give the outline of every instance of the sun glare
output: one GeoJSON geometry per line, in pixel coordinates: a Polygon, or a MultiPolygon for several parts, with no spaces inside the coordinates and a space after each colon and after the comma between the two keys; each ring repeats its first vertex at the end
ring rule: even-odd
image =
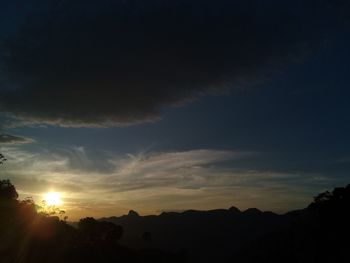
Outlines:
{"type": "Polygon", "coordinates": [[[44,200],[48,206],[54,206],[61,205],[62,203],[60,196],[60,194],[56,192],[48,192],[50,193],[46,193],[44,197],[44,200]]]}

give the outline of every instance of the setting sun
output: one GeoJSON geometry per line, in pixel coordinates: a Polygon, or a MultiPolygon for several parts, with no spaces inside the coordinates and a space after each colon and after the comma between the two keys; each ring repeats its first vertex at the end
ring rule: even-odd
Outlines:
{"type": "Polygon", "coordinates": [[[44,197],[44,200],[48,206],[56,206],[62,204],[62,201],[59,193],[55,192],[48,192],[50,193],[46,193],[44,197]]]}

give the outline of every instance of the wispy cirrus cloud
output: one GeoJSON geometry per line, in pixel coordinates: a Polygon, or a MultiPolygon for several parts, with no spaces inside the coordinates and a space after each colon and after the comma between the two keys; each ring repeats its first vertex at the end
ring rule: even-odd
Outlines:
{"type": "Polygon", "coordinates": [[[235,169],[235,164],[241,160],[256,157],[256,153],[250,152],[203,149],[174,152],[152,152],[124,155],[112,153],[105,153],[100,164],[102,168],[91,169],[95,154],[82,147],[76,147],[50,151],[46,150],[31,152],[15,147],[7,147],[2,150],[9,160],[3,169],[2,176],[12,179],[22,196],[32,195],[39,201],[42,194],[52,189],[64,193],[66,210],[75,218],[81,215],[90,215],[99,216],[120,214],[125,212],[129,209],[136,209],[143,213],[153,213],[165,209],[209,209],[234,205],[244,208],[254,205],[266,209],[278,211],[286,211],[292,208],[297,208],[307,204],[313,195],[334,179],[318,174],[295,173],[241,169],[235,169]]]}
{"type": "Polygon", "coordinates": [[[34,140],[29,138],[21,137],[13,135],[7,134],[0,134],[0,145],[3,144],[21,144],[30,143],[34,142],[34,140]]]}

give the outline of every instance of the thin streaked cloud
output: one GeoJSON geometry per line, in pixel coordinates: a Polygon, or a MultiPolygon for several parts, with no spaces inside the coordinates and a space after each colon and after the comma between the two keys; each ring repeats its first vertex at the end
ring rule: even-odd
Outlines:
{"type": "Polygon", "coordinates": [[[99,169],[90,170],[94,161],[93,154],[88,154],[88,150],[82,147],[72,147],[64,150],[52,151],[44,150],[33,153],[17,147],[2,148],[9,160],[3,172],[3,177],[7,177],[14,181],[22,197],[30,195],[39,200],[42,194],[52,189],[63,193],[67,210],[71,212],[73,217],[77,216],[79,210],[99,215],[98,211],[102,207],[107,211],[119,213],[132,208],[140,208],[142,213],[149,213],[165,209],[181,209],[194,207],[213,208],[217,203],[245,207],[251,202],[261,204],[271,210],[275,209],[283,210],[283,205],[268,205],[268,199],[273,195],[280,196],[279,200],[290,200],[284,204],[287,208],[292,203],[306,203],[315,188],[320,187],[330,179],[321,175],[271,172],[235,168],[235,163],[257,155],[253,152],[248,152],[205,149],[171,152],[152,152],[122,155],[107,153],[103,157],[106,163],[100,162],[101,167],[109,166],[109,170],[99,169]],[[302,192],[308,193],[308,199],[306,194],[302,195],[305,199],[299,197],[302,192]],[[148,208],[142,210],[141,202],[148,208]],[[299,195],[291,194],[296,191],[299,195]]]}

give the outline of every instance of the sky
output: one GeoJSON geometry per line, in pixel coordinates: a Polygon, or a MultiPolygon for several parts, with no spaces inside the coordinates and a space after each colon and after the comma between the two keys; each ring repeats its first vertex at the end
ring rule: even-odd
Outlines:
{"type": "Polygon", "coordinates": [[[11,179],[22,199],[31,195],[39,204],[46,192],[55,191],[60,193],[67,216],[73,220],[87,216],[99,217],[125,214],[132,209],[142,214],[158,214],[164,211],[203,210],[235,206],[243,210],[252,207],[281,213],[306,207],[319,192],[348,184],[350,180],[350,119],[349,90],[350,2],[343,0],[246,1],[238,0],[179,0],[175,1],[155,0],[101,0],[97,1],[5,0],[0,5],[0,151],[8,160],[0,169],[0,179],[11,179]]]}

